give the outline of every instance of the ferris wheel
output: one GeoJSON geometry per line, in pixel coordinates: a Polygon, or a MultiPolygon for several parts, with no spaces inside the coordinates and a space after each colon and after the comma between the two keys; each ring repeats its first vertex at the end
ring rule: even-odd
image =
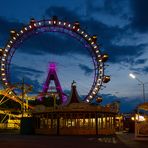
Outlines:
{"type": "Polygon", "coordinates": [[[24,27],[20,30],[19,31],[13,30],[10,31],[10,37],[4,48],[0,48],[0,75],[1,81],[4,87],[4,88],[8,88],[12,86],[10,79],[10,67],[13,56],[15,52],[25,40],[31,36],[46,32],[55,32],[67,34],[68,36],[76,39],[89,51],[92,58],[94,69],[94,77],[92,86],[88,93],[84,99],[86,102],[90,102],[97,97],[97,95],[103,84],[104,83],[106,83],[110,81],[110,76],[105,75],[104,72],[104,64],[107,60],[108,58],[108,54],[102,54],[100,50],[100,46],[97,42],[97,36],[88,34],[85,30],[82,29],[79,22],[70,23],[65,21],[60,20],[56,17],[52,17],[51,19],[47,20],[42,20],[38,21],[32,18],[29,24],[24,27]]]}

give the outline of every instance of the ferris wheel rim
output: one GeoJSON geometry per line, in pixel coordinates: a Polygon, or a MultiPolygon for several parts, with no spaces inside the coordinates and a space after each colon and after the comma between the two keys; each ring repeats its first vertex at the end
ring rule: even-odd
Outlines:
{"type": "MultiPolygon", "coordinates": [[[[55,20],[51,19],[49,20],[47,20],[35,21],[32,27],[31,24],[28,25],[22,29],[17,33],[16,32],[16,36],[13,36],[8,42],[3,50],[3,52],[2,56],[0,60],[0,64],[1,69],[0,70],[1,80],[3,83],[4,87],[10,87],[8,86],[12,83],[8,81],[9,73],[9,67],[11,63],[11,59],[13,56],[13,55],[15,52],[11,55],[10,56],[11,51],[12,48],[14,48],[15,43],[21,39],[22,39],[23,36],[27,35],[28,32],[32,32],[36,30],[34,29],[47,29],[44,27],[54,27],[52,28],[56,30],[51,32],[56,32],[57,27],[62,28],[60,29],[65,28],[63,29],[69,31],[72,33],[76,34],[80,36],[80,39],[82,39],[87,42],[90,47],[91,51],[94,55],[94,58],[92,57],[94,64],[95,70],[95,74],[93,83],[91,88],[89,92],[84,99],[85,100],[89,100],[89,101],[96,96],[101,87],[103,78],[104,76],[104,64],[101,60],[100,62],[99,60],[101,56],[101,53],[99,45],[92,40],[92,36],[91,36],[82,29],[79,27],[77,28],[75,24],[71,24],[71,23],[59,20],[55,20]],[[10,62],[8,61],[9,59],[8,60],[9,55],[10,57],[10,62]]],[[[68,32],[63,32],[65,33],[69,35],[68,32]]],[[[47,31],[49,32],[48,29],[47,31]]],[[[58,30],[57,32],[59,32],[58,30]]]]}

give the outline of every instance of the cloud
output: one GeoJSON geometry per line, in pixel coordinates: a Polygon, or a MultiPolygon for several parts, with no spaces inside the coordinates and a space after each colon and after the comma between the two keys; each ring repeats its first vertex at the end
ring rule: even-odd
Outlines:
{"type": "MultiPolygon", "coordinates": [[[[107,25],[93,18],[88,19],[82,16],[75,11],[64,7],[60,7],[52,6],[45,11],[45,15],[49,17],[55,15],[59,16],[59,19],[66,19],[72,22],[79,20],[80,24],[80,25],[84,30],[88,30],[90,35],[98,34],[98,43],[102,45],[102,52],[106,52],[109,54],[110,58],[109,57],[109,62],[114,63],[123,63],[121,62],[128,63],[133,57],[137,57],[142,55],[145,51],[146,44],[142,44],[124,45],[118,45],[114,42],[116,41],[120,41],[123,37],[125,38],[129,35],[127,30],[128,30],[127,26],[124,27],[112,26],[107,25]]],[[[19,51],[22,52],[30,54],[40,54],[45,55],[43,54],[50,53],[59,55],[63,55],[69,53],[74,54],[72,53],[79,54],[85,54],[89,55],[88,52],[84,52],[85,48],[84,47],[80,45],[78,41],[72,38],[62,34],[56,33],[54,35],[49,33],[50,34],[42,34],[37,36],[33,36],[23,43],[19,51]]],[[[23,24],[18,22],[10,22],[3,18],[2,17],[0,23],[1,21],[2,25],[1,28],[4,28],[4,30],[8,30],[15,27],[22,28],[20,27],[24,25],[23,24]]],[[[6,35],[6,32],[1,29],[0,31],[1,33],[5,33],[6,35]]]]}
{"type": "Polygon", "coordinates": [[[131,25],[131,27],[139,32],[144,33],[148,31],[148,11],[147,7],[148,5],[148,1],[146,0],[132,0],[130,1],[131,3],[131,9],[133,13],[133,16],[131,22],[132,20],[131,25]]]}
{"type": "Polygon", "coordinates": [[[103,99],[102,103],[100,104],[104,105],[112,102],[119,101],[120,103],[120,111],[123,112],[127,113],[129,112],[133,112],[136,108],[138,104],[142,103],[142,99],[136,98],[130,98],[120,97],[110,94],[101,94],[101,95],[103,99]]]}
{"type": "Polygon", "coordinates": [[[145,66],[141,68],[131,68],[132,71],[136,73],[141,73],[148,74],[148,66],[145,66]]]}
{"type": "Polygon", "coordinates": [[[79,67],[83,70],[85,75],[91,75],[91,74],[94,70],[85,65],[79,64],[79,67]]]}

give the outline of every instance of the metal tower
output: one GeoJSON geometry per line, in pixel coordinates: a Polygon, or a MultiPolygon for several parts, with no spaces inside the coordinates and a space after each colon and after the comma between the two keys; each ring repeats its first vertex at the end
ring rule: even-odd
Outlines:
{"type": "Polygon", "coordinates": [[[50,62],[49,67],[48,75],[43,87],[43,92],[42,90],[43,94],[47,94],[48,92],[49,89],[50,91],[50,87],[49,86],[52,80],[54,81],[56,88],[57,93],[59,97],[61,104],[64,102],[66,101],[64,101],[66,96],[63,91],[58,78],[56,71],[56,64],[55,63],[51,63],[50,62]]]}

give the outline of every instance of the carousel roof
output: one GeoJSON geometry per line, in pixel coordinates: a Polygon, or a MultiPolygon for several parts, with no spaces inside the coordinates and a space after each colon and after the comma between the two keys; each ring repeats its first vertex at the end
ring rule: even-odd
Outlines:
{"type": "Polygon", "coordinates": [[[144,102],[146,103],[143,103],[139,105],[138,104],[138,109],[148,110],[148,102],[144,102]]]}

